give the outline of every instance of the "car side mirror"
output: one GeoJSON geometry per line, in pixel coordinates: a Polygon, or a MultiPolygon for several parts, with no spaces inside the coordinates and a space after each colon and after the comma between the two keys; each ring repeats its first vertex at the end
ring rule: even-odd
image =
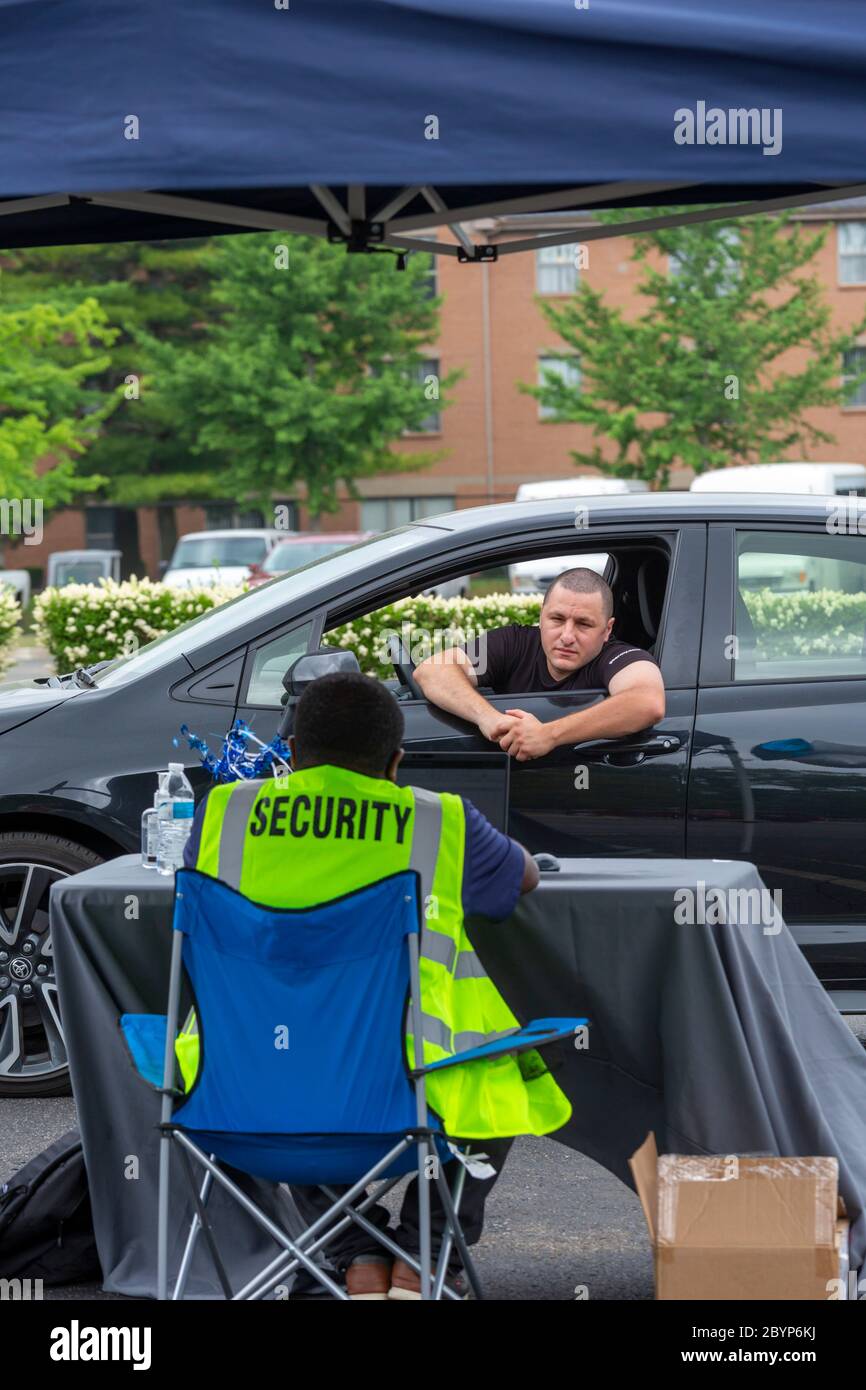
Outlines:
{"type": "Polygon", "coordinates": [[[315,651],[300,656],[285,673],[282,683],[286,692],[284,699],[285,708],[279,731],[280,737],[286,738],[291,731],[294,710],[300,697],[310,684],[323,676],[334,673],[360,673],[360,666],[354,653],[342,648],[321,647],[315,651]]]}
{"type": "Polygon", "coordinates": [[[167,570],[169,566],[169,560],[165,559],[159,561],[158,567],[158,571],[160,575],[164,574],[167,570]]]}

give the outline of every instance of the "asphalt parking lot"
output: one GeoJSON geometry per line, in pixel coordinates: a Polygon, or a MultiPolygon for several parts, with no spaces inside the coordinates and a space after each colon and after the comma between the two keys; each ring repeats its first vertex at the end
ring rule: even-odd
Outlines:
{"type": "MultiPolygon", "coordinates": [[[[484,1238],[475,1253],[487,1298],[514,1301],[563,1301],[577,1298],[595,1301],[651,1300],[653,1296],[652,1262],[643,1215],[636,1195],[609,1172],[587,1158],[549,1140],[518,1140],[488,1204],[484,1238]]],[[[24,1163],[75,1124],[74,1100],[0,1099],[0,1184],[18,1170],[24,1163]]],[[[44,1290],[45,1299],[106,1299],[111,1297],[92,1284],[44,1290]]],[[[866,1014],[847,1018],[860,1039],[866,1038],[866,1014]]]]}
{"type": "MultiPolygon", "coordinates": [[[[476,1253],[486,1296],[492,1299],[554,1301],[574,1299],[577,1285],[586,1286],[582,1298],[608,1300],[652,1298],[652,1262],[647,1243],[645,1223],[637,1197],[611,1174],[590,1160],[552,1141],[523,1139],[516,1144],[490,1200],[484,1239],[476,1253]]],[[[75,1108],[72,1099],[0,1099],[0,1183],[75,1123],[75,1108]]],[[[92,1284],[43,1290],[46,1299],[112,1298],[92,1284]]]]}

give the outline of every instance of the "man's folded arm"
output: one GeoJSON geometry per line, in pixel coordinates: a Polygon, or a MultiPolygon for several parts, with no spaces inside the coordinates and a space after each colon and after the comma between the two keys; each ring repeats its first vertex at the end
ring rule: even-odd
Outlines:
{"type": "Polygon", "coordinates": [[[558,744],[600,737],[620,737],[650,728],[664,718],[666,706],[664,686],[660,670],[652,661],[640,661],[611,677],[608,687],[608,697],[597,704],[555,722],[558,744]]]}
{"type": "Polygon", "coordinates": [[[486,738],[498,737],[493,731],[500,725],[510,727],[512,720],[503,717],[477,690],[478,680],[471,658],[462,647],[453,647],[432,655],[416,667],[414,676],[426,699],[442,709],[475,724],[486,738]]]}

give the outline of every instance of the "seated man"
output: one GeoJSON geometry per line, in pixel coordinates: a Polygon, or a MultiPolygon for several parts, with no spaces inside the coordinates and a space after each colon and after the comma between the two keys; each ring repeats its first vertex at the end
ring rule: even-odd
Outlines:
{"type": "Polygon", "coordinates": [[[441,708],[476,724],[482,734],[520,761],[542,757],[561,744],[572,744],[597,738],[614,738],[649,728],[665,716],[665,692],[659,667],[649,652],[613,638],[613,594],[605,580],[589,568],[573,568],[558,576],[545,593],[538,626],[513,624],[484,633],[471,647],[455,647],[433,655],[416,668],[415,677],[426,698],[441,708]],[[528,712],[515,707],[502,713],[478,692],[479,678],[497,694],[605,689],[609,698],[555,720],[543,722],[528,712]]]}
{"type": "MultiPolygon", "coordinates": [[[[262,780],[247,819],[236,826],[246,893],[273,907],[303,907],[345,894],[406,867],[414,834],[415,791],[396,784],[404,726],[399,704],[379,682],[359,674],[329,674],[311,683],[298,702],[291,743],[293,772],[280,789],[274,779],[262,780]]],[[[447,943],[461,939],[463,917],[476,913],[499,921],[509,916],[520,896],[538,885],[539,868],[520,844],[496,830],[470,802],[458,795],[442,793],[442,832],[434,879],[439,894],[434,935],[447,943]]],[[[454,1070],[440,1073],[440,1101],[453,1091],[452,1113],[467,1119],[470,1133],[493,1134],[472,1144],[486,1153],[499,1172],[515,1132],[546,1133],[562,1124],[571,1110],[550,1077],[524,1080],[521,1067],[498,1068],[486,1096],[485,1128],[471,1129],[477,1118],[473,1087],[454,1070]],[[503,1103],[514,1104],[515,1089],[526,1102],[517,1108],[537,1127],[519,1132],[495,1123],[503,1103]]],[[[427,1017],[447,1030],[449,1041],[458,1030],[499,1028],[500,997],[477,959],[451,992],[447,985],[460,974],[436,952],[426,952],[422,938],[421,984],[431,990],[427,1017]]],[[[405,1261],[391,1262],[380,1244],[354,1223],[327,1247],[353,1299],[419,1299],[421,1279],[405,1261]]],[[[234,787],[215,786],[198,808],[184,855],[185,866],[217,876],[222,824],[234,787]]],[[[468,1244],[478,1241],[482,1231],[484,1203],[495,1179],[467,1176],[460,1216],[468,1244]]],[[[411,1180],[405,1194],[395,1239],[415,1257],[419,1248],[417,1180],[411,1180]]],[[[294,1199],[310,1225],[330,1204],[317,1187],[293,1186],[294,1199]]],[[[435,1185],[430,1195],[434,1250],[444,1228],[444,1212],[435,1185]]],[[[366,1218],[381,1229],[389,1225],[388,1209],[376,1203],[366,1218]]],[[[430,1082],[427,1098],[435,1109],[430,1082]]]]}

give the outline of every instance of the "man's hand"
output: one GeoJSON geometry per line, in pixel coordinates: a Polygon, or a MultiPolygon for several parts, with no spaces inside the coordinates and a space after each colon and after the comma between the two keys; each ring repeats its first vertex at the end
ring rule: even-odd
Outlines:
{"type": "Polygon", "coordinates": [[[502,744],[503,739],[509,734],[517,721],[513,716],[513,712],[504,715],[493,707],[489,705],[490,715],[479,717],[478,724],[479,732],[490,741],[502,744]]]}
{"type": "Polygon", "coordinates": [[[534,715],[519,709],[506,710],[506,716],[510,718],[511,726],[504,736],[499,739],[500,746],[518,761],[524,761],[545,756],[556,746],[554,735],[549,724],[539,721],[534,715]]]}

